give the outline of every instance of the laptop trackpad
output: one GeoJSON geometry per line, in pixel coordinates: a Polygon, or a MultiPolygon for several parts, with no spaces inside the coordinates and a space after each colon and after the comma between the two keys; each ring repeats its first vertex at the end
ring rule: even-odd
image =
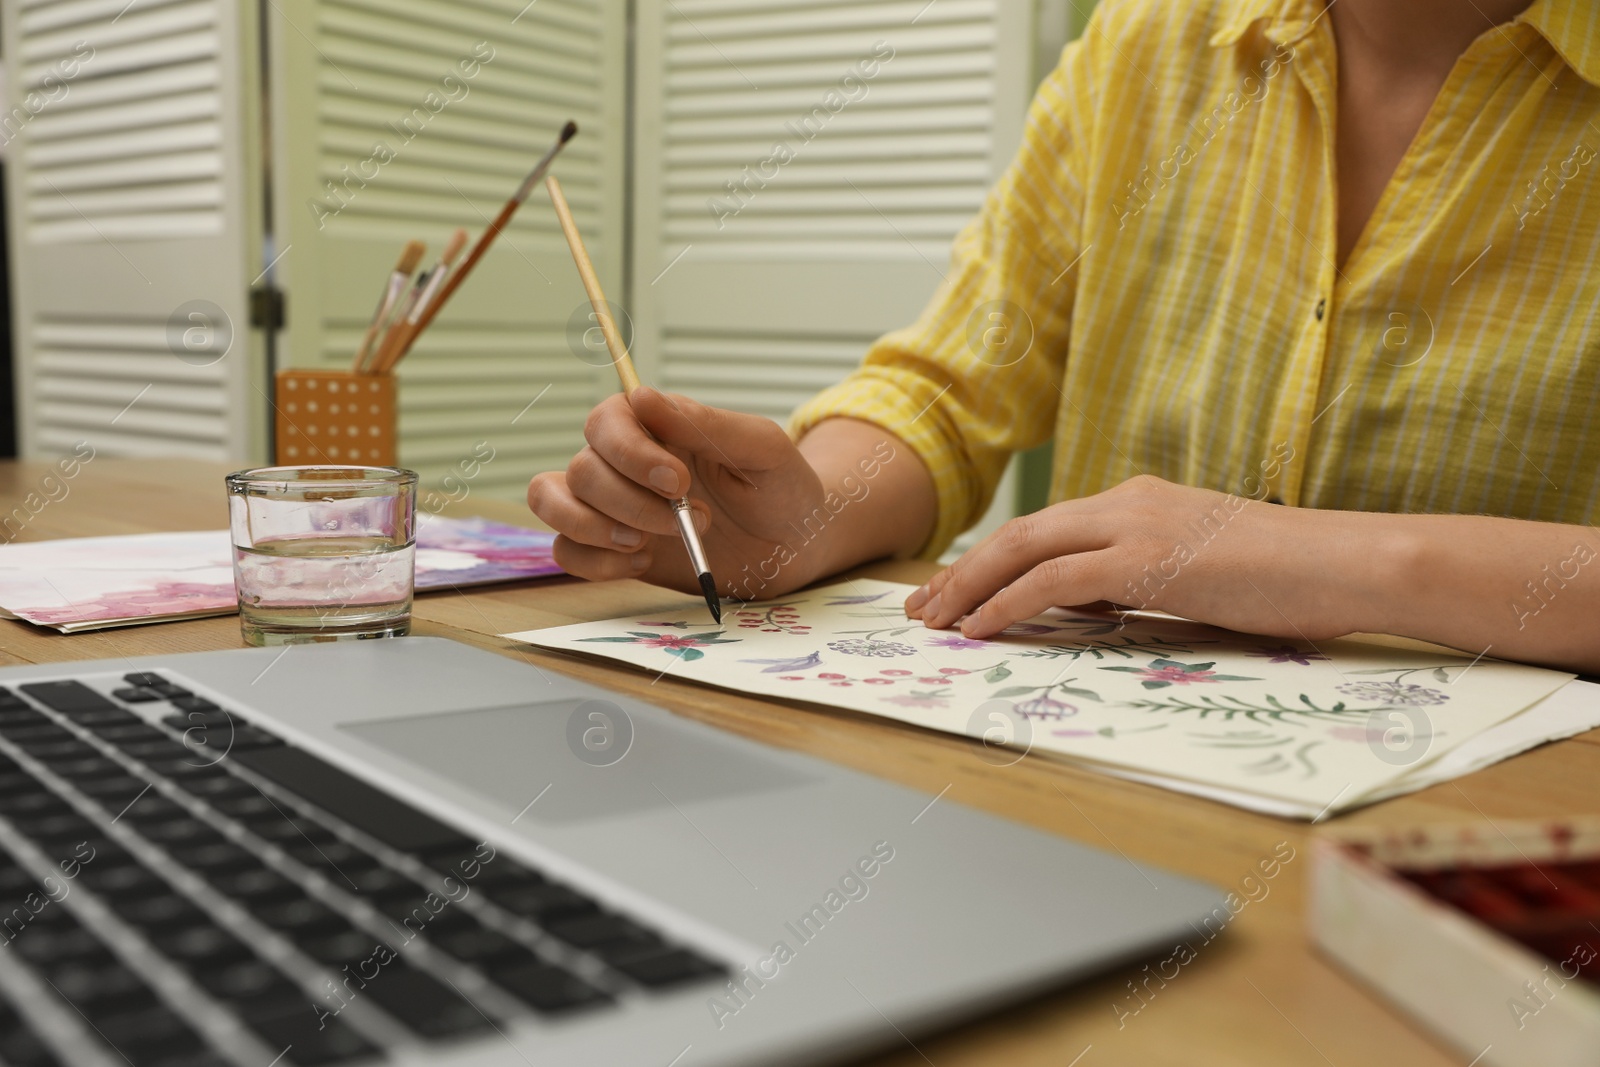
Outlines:
{"type": "Polygon", "coordinates": [[[546,823],[578,822],[677,804],[797,786],[818,778],[754,750],[747,744],[650,716],[626,716],[609,700],[567,699],[340,725],[348,733],[504,806],[508,814],[546,823]]]}

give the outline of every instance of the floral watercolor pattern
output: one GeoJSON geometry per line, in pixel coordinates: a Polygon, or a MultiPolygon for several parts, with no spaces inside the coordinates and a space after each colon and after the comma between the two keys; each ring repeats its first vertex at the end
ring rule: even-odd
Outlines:
{"type": "Polygon", "coordinates": [[[632,644],[660,650],[688,662],[703,658],[705,648],[714,645],[736,643],[738,639],[724,639],[721,631],[689,635],[662,634],[640,631],[629,631],[628,636],[608,637],[595,637],[580,639],[586,642],[632,644]]]}
{"type": "Polygon", "coordinates": [[[928,629],[904,617],[900,606],[912,587],[861,579],[816,589],[780,602],[738,605],[725,632],[708,626],[686,598],[682,613],[648,616],[656,625],[625,619],[514,635],[550,647],[598,652],[657,672],[669,655],[685,665],[677,676],[758,696],[850,709],[959,734],[974,735],[982,706],[998,701],[1016,721],[1031,723],[1033,748],[1126,769],[1181,788],[1211,788],[1273,799],[1274,811],[1300,811],[1307,817],[1358,804],[1410,769],[1377,759],[1368,743],[1376,722],[1389,729],[1388,711],[1450,703],[1450,732],[1433,738],[1438,752],[1462,742],[1564,685],[1567,675],[1489,661],[1472,664],[1473,685],[1449,687],[1469,667],[1469,660],[1335,640],[1323,646],[1235,634],[1170,618],[1090,615],[1059,608],[982,642],[928,629]]]}
{"type": "Polygon", "coordinates": [[[1256,681],[1261,679],[1251,677],[1225,674],[1214,671],[1215,662],[1189,664],[1158,657],[1143,668],[1117,665],[1100,667],[1101,670],[1130,673],[1139,677],[1144,688],[1157,689],[1169,686],[1232,681],[1256,681]]]}

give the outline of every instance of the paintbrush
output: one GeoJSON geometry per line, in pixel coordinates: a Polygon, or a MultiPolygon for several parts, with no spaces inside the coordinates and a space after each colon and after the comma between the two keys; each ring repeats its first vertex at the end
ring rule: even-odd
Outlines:
{"type": "Polygon", "coordinates": [[[409,351],[421,330],[421,321],[452,273],[453,264],[465,247],[468,238],[465,230],[457,229],[448,242],[437,265],[422,279],[404,315],[389,331],[375,363],[375,373],[388,373],[409,351]]]}
{"type": "MultiPolygon", "coordinates": [[[[610,308],[558,180],[552,175],[545,182],[561,226],[624,391],[630,394],[642,384],[610,312],[610,308]]],[[[720,624],[721,610],[716,586],[693,520],[693,511],[688,496],[683,496],[672,505],[675,518],[707,605],[715,621],[720,624]]]]}
{"type": "Polygon", "coordinates": [[[410,278],[425,252],[425,246],[422,242],[413,240],[406,243],[390,275],[352,364],[352,372],[362,373],[364,366],[371,355],[387,318],[405,290],[406,283],[410,278]]]}
{"type": "Polygon", "coordinates": [[[533,168],[516,191],[472,247],[458,270],[454,271],[424,311],[415,333],[425,330],[478,263],[549,168],[556,157],[564,147],[578,132],[577,124],[570,119],[561,130],[557,140],[533,168]]]}

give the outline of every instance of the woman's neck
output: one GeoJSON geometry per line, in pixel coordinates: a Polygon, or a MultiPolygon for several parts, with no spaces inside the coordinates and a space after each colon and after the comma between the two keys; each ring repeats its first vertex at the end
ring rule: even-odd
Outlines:
{"type": "Polygon", "coordinates": [[[1372,65],[1398,72],[1447,72],[1472,41],[1492,27],[1508,22],[1530,6],[1533,0],[1332,0],[1327,10],[1334,22],[1341,50],[1358,49],[1372,65]]]}

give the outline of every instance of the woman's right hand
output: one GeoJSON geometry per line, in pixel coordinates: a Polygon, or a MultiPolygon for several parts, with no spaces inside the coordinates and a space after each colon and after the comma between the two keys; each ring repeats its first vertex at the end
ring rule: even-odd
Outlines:
{"type": "Polygon", "coordinates": [[[554,544],[554,559],[570,574],[593,580],[637,578],[690,593],[700,589],[678,531],[671,504],[688,493],[711,568],[725,596],[781,595],[828,572],[821,544],[793,548],[801,522],[822,507],[826,491],[818,474],[781,427],[769,419],[706,406],[688,398],[641,387],[628,396],[614,394],[595,407],[585,425],[586,447],[574,457],[565,472],[540,473],[529,484],[528,502],[532,512],[559,534],[554,544]]]}

